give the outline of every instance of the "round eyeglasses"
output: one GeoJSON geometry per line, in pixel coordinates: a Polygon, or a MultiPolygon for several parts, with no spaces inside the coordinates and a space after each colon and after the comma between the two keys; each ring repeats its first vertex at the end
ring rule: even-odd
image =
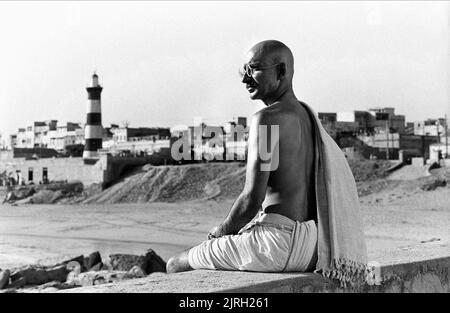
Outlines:
{"type": "Polygon", "coordinates": [[[282,63],[278,63],[273,65],[265,67],[256,67],[254,68],[250,66],[252,65],[247,64],[243,65],[239,70],[239,75],[242,77],[246,76],[251,77],[254,73],[254,71],[269,69],[277,66],[282,63]]]}

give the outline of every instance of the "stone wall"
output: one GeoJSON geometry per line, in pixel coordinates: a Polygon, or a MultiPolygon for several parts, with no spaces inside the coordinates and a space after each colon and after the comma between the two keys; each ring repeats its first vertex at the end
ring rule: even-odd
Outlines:
{"type": "Polygon", "coordinates": [[[84,185],[89,185],[93,183],[102,183],[104,179],[104,172],[106,169],[106,165],[105,160],[99,160],[95,165],[86,165],[81,157],[67,158],[50,158],[35,160],[26,160],[23,158],[5,158],[0,161],[0,172],[6,171],[6,174],[15,178],[17,177],[17,171],[20,171],[21,180],[26,184],[28,184],[32,181],[35,185],[43,181],[43,172],[45,167],[47,170],[47,177],[49,181],[68,181],[77,180],[81,181],[84,185]],[[32,170],[32,180],[29,179],[29,171],[32,170]]]}
{"type": "Polygon", "coordinates": [[[43,176],[44,168],[47,168],[47,177],[49,181],[66,181],[79,180],[86,186],[95,183],[99,183],[106,187],[121,178],[125,172],[138,166],[146,164],[162,165],[166,163],[167,159],[164,155],[155,154],[150,156],[138,157],[131,156],[127,157],[112,156],[109,154],[102,154],[97,162],[93,164],[86,164],[81,157],[55,158],[49,158],[34,160],[27,160],[24,158],[13,158],[11,153],[2,153],[0,156],[0,173],[6,171],[6,175],[26,184],[43,182],[43,176]],[[32,180],[29,179],[29,171],[32,170],[32,180]],[[17,176],[17,171],[21,172],[17,176]]]}
{"type": "Polygon", "coordinates": [[[141,292],[145,293],[152,292],[158,293],[179,292],[206,293],[215,292],[238,293],[242,292],[251,293],[291,293],[316,292],[361,292],[370,293],[374,292],[385,293],[438,292],[450,292],[449,276],[450,268],[450,257],[446,257],[413,262],[381,265],[375,272],[376,276],[371,285],[367,284],[356,288],[343,289],[336,283],[325,278],[319,274],[309,273],[261,273],[222,271],[209,271],[199,270],[188,272],[172,274],[155,273],[144,278],[125,281],[115,284],[110,284],[72,289],[67,292],[94,293],[125,292],[141,292]]]}

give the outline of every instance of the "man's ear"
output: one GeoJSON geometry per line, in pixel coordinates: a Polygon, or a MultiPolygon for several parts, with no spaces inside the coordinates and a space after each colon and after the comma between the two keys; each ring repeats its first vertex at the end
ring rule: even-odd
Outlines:
{"type": "Polygon", "coordinates": [[[279,66],[278,75],[278,79],[280,79],[285,76],[286,72],[286,64],[284,63],[280,63],[279,66]]]}

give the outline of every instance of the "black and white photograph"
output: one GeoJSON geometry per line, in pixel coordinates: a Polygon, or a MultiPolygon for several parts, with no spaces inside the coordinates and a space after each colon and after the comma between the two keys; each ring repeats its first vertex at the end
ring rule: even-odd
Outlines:
{"type": "Polygon", "coordinates": [[[270,295],[290,294],[294,304],[302,294],[365,293],[450,293],[450,1],[0,1],[0,270],[0,293],[124,293],[173,294],[166,304],[180,311],[250,310],[264,312],[277,309],[270,295]]]}

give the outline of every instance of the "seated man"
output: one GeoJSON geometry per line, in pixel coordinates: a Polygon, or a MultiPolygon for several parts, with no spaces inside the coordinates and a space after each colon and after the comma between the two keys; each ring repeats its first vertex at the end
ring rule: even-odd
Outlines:
{"type": "Polygon", "coordinates": [[[171,273],[196,269],[213,269],[270,272],[297,271],[311,271],[315,269],[317,261],[317,213],[314,182],[315,142],[313,122],[305,107],[299,102],[293,92],[292,83],[294,68],[293,56],[289,48],[279,41],[270,40],[259,43],[249,51],[247,60],[242,69],[242,80],[252,100],[261,99],[266,107],[253,115],[249,134],[246,179],[244,189],[238,197],[224,221],[210,232],[208,240],[170,259],[167,264],[167,272],[171,273]]]}

